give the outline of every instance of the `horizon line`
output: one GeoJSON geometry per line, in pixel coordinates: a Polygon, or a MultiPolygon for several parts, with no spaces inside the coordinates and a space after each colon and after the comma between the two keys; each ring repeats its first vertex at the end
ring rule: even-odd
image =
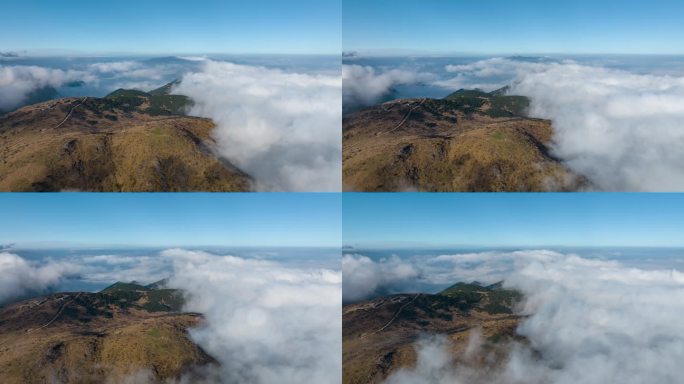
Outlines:
{"type": "Polygon", "coordinates": [[[356,49],[346,49],[342,51],[343,58],[383,57],[406,57],[410,56],[417,57],[462,57],[485,56],[529,56],[533,55],[538,56],[566,56],[570,55],[575,56],[684,56],[684,52],[672,53],[659,53],[641,52],[637,53],[623,52],[601,53],[591,52],[461,52],[437,51],[433,52],[419,51],[366,50],[356,49]],[[343,56],[348,53],[357,54],[352,56],[343,56]]]}
{"type": "Polygon", "coordinates": [[[366,246],[343,245],[342,250],[433,250],[456,249],[460,248],[487,249],[516,248],[536,248],[540,249],[551,248],[680,248],[684,249],[684,244],[680,245],[428,245],[406,246],[373,246],[375,245],[366,246]]]}

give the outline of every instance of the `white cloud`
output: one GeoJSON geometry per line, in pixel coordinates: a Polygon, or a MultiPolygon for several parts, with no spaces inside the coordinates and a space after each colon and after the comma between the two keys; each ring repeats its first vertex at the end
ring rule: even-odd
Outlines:
{"type": "Polygon", "coordinates": [[[341,383],[341,272],[332,270],[293,268],[274,262],[230,256],[219,256],[203,252],[176,249],[163,252],[163,256],[174,261],[174,274],[168,285],[187,291],[187,310],[201,312],[206,316],[206,325],[191,331],[191,337],[221,363],[217,376],[224,382],[255,383],[341,383]]]}
{"type": "Polygon", "coordinates": [[[368,257],[361,255],[347,254],[343,256],[342,263],[344,279],[343,280],[343,292],[345,301],[355,301],[373,296],[383,292],[400,292],[405,283],[415,280],[420,275],[417,267],[409,263],[403,261],[397,257],[386,258],[376,262],[368,257]]]}
{"type": "Polygon", "coordinates": [[[416,342],[415,348],[417,353],[417,361],[415,367],[409,368],[404,367],[389,376],[385,382],[387,384],[464,384],[470,382],[464,380],[461,373],[454,368],[454,359],[449,349],[450,343],[448,339],[444,336],[438,335],[423,338],[416,342]]]}
{"type": "Polygon", "coordinates": [[[345,111],[349,111],[377,103],[390,93],[393,87],[402,84],[412,84],[432,80],[434,75],[426,73],[419,73],[414,71],[399,69],[393,69],[384,71],[380,71],[370,66],[350,65],[342,65],[343,93],[343,103],[345,111]]]}
{"type": "Polygon", "coordinates": [[[42,293],[55,286],[63,279],[76,272],[78,268],[68,263],[51,262],[40,265],[30,262],[15,254],[7,252],[0,252],[0,304],[1,304],[28,294],[42,293]]]}
{"type": "Polygon", "coordinates": [[[211,118],[219,125],[214,132],[220,154],[254,177],[257,183],[257,188],[263,190],[298,191],[339,191],[341,187],[341,83],[339,76],[289,73],[280,70],[208,60],[204,63],[201,71],[187,74],[174,92],[192,97],[195,102],[191,114],[211,118]]]}
{"type": "Polygon", "coordinates": [[[53,87],[58,87],[70,81],[80,80],[89,81],[93,77],[84,72],[71,70],[67,71],[36,66],[6,66],[0,65],[0,111],[8,111],[20,106],[26,101],[32,92],[48,86],[53,87]]]}

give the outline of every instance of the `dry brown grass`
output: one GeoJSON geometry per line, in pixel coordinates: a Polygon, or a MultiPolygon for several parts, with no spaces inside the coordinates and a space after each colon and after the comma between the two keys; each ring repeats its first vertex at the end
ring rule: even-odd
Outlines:
{"type": "Polygon", "coordinates": [[[549,121],[519,117],[495,118],[475,113],[466,114],[458,110],[441,110],[439,100],[431,100],[416,108],[420,100],[399,100],[363,110],[344,120],[343,153],[343,179],[345,191],[397,191],[408,190],[431,191],[523,191],[576,190],[585,184],[586,180],[572,173],[548,152],[553,131],[549,121]],[[413,110],[410,117],[399,129],[393,130],[409,110],[413,110]]]}
{"type": "Polygon", "coordinates": [[[69,108],[80,100],[76,99],[62,99],[23,108],[0,118],[0,191],[49,191],[72,190],[97,191],[247,191],[251,189],[251,179],[237,168],[215,156],[213,149],[215,144],[211,136],[214,125],[209,119],[179,116],[153,116],[137,112],[128,113],[118,110],[103,110],[97,99],[90,99],[73,114],[65,124],[55,129],[69,108]]]}
{"type": "Polygon", "coordinates": [[[154,312],[121,308],[111,305],[105,310],[112,315],[93,314],[73,298],[74,294],[50,295],[47,299],[30,300],[0,308],[0,382],[9,384],[20,383],[90,383],[119,382],[129,375],[143,371],[149,373],[154,382],[178,377],[193,367],[214,363],[213,359],[190,340],[187,331],[190,327],[199,326],[202,320],[198,314],[154,312]],[[64,303],[68,303],[61,315],[47,327],[42,328],[64,303]]]}

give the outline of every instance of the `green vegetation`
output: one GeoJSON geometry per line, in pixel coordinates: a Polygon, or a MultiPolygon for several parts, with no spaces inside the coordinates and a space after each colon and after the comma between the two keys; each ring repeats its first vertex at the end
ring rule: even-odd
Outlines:
{"type": "Polygon", "coordinates": [[[152,312],[180,312],[184,303],[183,295],[180,291],[173,289],[163,288],[166,280],[162,280],[145,286],[132,282],[130,283],[118,282],[104,289],[98,293],[98,299],[105,305],[113,304],[123,308],[127,308],[134,307],[152,312]]]}
{"type": "Polygon", "coordinates": [[[490,117],[500,117],[523,116],[529,106],[529,98],[522,96],[494,96],[489,98],[490,104],[491,106],[487,113],[490,117]]]}
{"type": "Polygon", "coordinates": [[[522,96],[510,96],[506,95],[510,87],[506,87],[487,93],[480,90],[469,90],[461,89],[445,97],[443,100],[447,102],[450,107],[462,110],[465,114],[480,113],[494,118],[505,117],[521,117],[525,116],[526,111],[529,106],[529,98],[522,96]]]}
{"type": "Polygon", "coordinates": [[[118,89],[104,97],[103,110],[121,109],[125,112],[131,112],[147,102],[147,107],[141,111],[153,116],[162,116],[185,115],[188,108],[192,106],[192,101],[188,96],[170,94],[172,88],[180,82],[176,80],[161,87],[149,92],[145,92],[132,89],[118,89]]]}
{"type": "Polygon", "coordinates": [[[183,295],[180,291],[173,289],[156,289],[149,291],[147,297],[149,301],[142,305],[143,308],[151,312],[168,311],[180,311],[184,303],[183,295]]]}
{"type": "Polygon", "coordinates": [[[498,313],[512,313],[512,308],[514,304],[521,301],[523,297],[521,293],[517,291],[499,288],[491,290],[488,296],[488,302],[482,307],[485,311],[491,314],[498,313]]]}
{"type": "Polygon", "coordinates": [[[175,81],[149,92],[134,90],[119,89],[109,94],[105,97],[104,110],[110,110],[114,108],[120,109],[126,112],[131,112],[145,103],[149,104],[141,111],[150,115],[157,116],[186,115],[188,109],[193,104],[190,98],[186,96],[170,94],[173,87],[179,83],[179,81],[175,81]]]}
{"type": "Polygon", "coordinates": [[[105,96],[105,98],[110,99],[124,98],[137,97],[149,97],[149,94],[145,92],[137,90],[136,90],[119,89],[105,96]]]}
{"type": "Polygon", "coordinates": [[[437,294],[458,300],[461,303],[469,307],[479,306],[485,311],[491,314],[512,313],[513,306],[523,298],[522,294],[517,291],[503,288],[501,281],[495,284],[484,286],[477,282],[469,283],[458,282],[437,294]]]}
{"type": "Polygon", "coordinates": [[[150,106],[144,111],[147,113],[154,116],[165,115],[185,115],[188,108],[192,106],[192,100],[186,96],[180,95],[154,95],[148,98],[150,106]]]}

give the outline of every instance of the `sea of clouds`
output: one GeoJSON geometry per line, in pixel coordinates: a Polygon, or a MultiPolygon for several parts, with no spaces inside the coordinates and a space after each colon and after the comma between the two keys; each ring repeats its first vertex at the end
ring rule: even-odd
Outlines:
{"type": "MultiPolygon", "coordinates": [[[[506,287],[524,292],[525,300],[517,309],[517,313],[526,317],[516,331],[530,342],[509,345],[508,357],[501,366],[491,370],[483,370],[467,364],[457,364],[449,351],[450,341],[441,335],[427,337],[416,344],[418,359],[416,367],[399,370],[386,381],[393,384],[414,383],[604,383],[609,382],[632,383],[679,383],[684,372],[684,368],[679,362],[684,354],[684,324],[679,319],[684,310],[684,274],[676,269],[664,269],[660,263],[650,268],[632,266],[643,262],[581,257],[576,254],[545,250],[528,250],[512,252],[487,252],[437,255],[399,260],[380,259],[371,262],[380,279],[398,289],[403,277],[387,272],[396,270],[402,263],[418,271],[420,278],[440,283],[477,280],[487,284],[503,280],[506,287]]],[[[364,283],[368,278],[354,279],[355,263],[366,257],[361,255],[347,255],[343,264],[345,301],[348,288],[355,299],[365,290],[370,298],[373,294],[364,283]]],[[[471,340],[470,352],[480,347],[480,340],[471,340]]]]}
{"type": "Polygon", "coordinates": [[[206,60],[199,71],[186,74],[173,92],[190,96],[196,104],[190,112],[194,115],[211,118],[218,126],[213,135],[217,141],[219,153],[255,178],[258,190],[305,191],[339,191],[341,187],[341,90],[342,84],[339,74],[320,73],[316,74],[292,73],[277,69],[206,60]]]}
{"type": "Polygon", "coordinates": [[[342,84],[339,65],[332,67],[328,58],[249,57],[244,58],[168,57],[164,58],[79,58],[46,59],[16,58],[0,60],[0,112],[13,110],[27,103],[33,94],[47,87],[55,88],[61,96],[90,96],[101,97],[119,88],[149,91],[175,80],[181,81],[173,91],[190,97],[195,101],[190,114],[213,119],[217,126],[212,135],[217,143],[216,153],[236,165],[255,179],[255,189],[273,191],[341,191],[341,94],[342,84]]]}
{"type": "MultiPolygon", "coordinates": [[[[172,288],[182,289],[187,297],[185,310],[203,313],[206,319],[203,325],[190,331],[190,337],[221,364],[203,369],[202,377],[206,377],[206,383],[301,383],[305,382],[336,383],[341,382],[341,321],[342,295],[341,270],[325,266],[308,265],[302,260],[291,263],[281,258],[253,258],[182,249],[169,249],[147,256],[132,256],[124,254],[84,255],[36,260],[28,260],[9,250],[0,253],[0,304],[49,290],[63,280],[73,278],[107,282],[136,280],[147,283],[163,278],[169,278],[167,285],[172,288]]],[[[139,372],[129,378],[133,382],[145,381],[150,372],[139,372]]],[[[180,382],[195,382],[195,377],[183,377],[180,382]]]]}
{"type": "Polygon", "coordinates": [[[528,58],[508,58],[498,57],[456,64],[446,64],[433,73],[421,72],[421,68],[407,69],[379,69],[354,63],[343,65],[345,112],[381,101],[397,87],[410,83],[424,82],[432,76],[429,87],[446,89],[446,93],[463,88],[479,88],[488,92],[509,85],[511,94],[524,95],[531,99],[529,116],[551,120],[554,127],[552,152],[573,170],[589,178],[595,189],[611,191],[684,191],[684,153],[680,150],[684,145],[684,77],[681,59],[670,66],[658,65],[658,58],[653,58],[649,69],[649,63],[639,62],[633,66],[619,64],[621,60],[528,58]]]}

